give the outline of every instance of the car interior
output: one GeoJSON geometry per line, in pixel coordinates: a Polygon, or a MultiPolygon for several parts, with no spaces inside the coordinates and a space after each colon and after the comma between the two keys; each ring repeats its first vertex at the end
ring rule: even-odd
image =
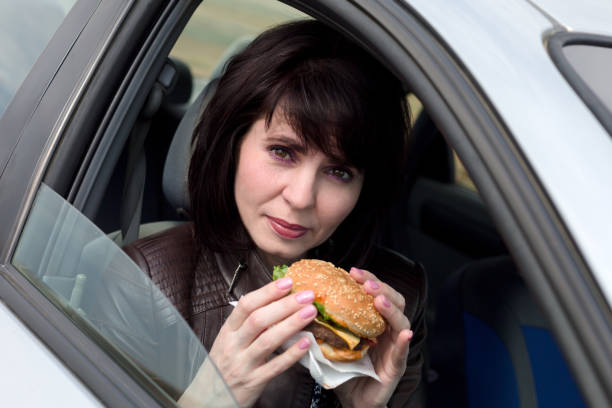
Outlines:
{"type": "MultiPolygon", "coordinates": [[[[412,143],[408,173],[402,193],[393,209],[381,238],[381,244],[423,265],[428,279],[427,322],[428,336],[423,373],[426,407],[481,407],[584,406],[582,398],[534,296],[525,284],[484,203],[452,148],[415,95],[408,95],[413,114],[412,143]]],[[[229,58],[248,44],[253,35],[235,35],[209,70],[207,78],[195,73],[199,68],[177,49],[183,40],[194,42],[187,28],[166,60],[146,100],[110,175],[99,204],[89,216],[97,226],[120,246],[189,221],[189,208],[186,187],[186,174],[195,122],[215,89],[215,82],[229,58]]]]}
{"type": "MultiPolygon", "coordinates": [[[[580,395],[536,303],[531,297],[477,191],[457,183],[458,159],[424,108],[415,113],[409,176],[382,238],[382,244],[426,266],[428,281],[428,301],[427,317],[429,336],[424,376],[427,392],[427,404],[431,407],[444,407],[450,404],[473,407],[496,406],[551,406],[571,402],[570,406],[580,406],[580,395]]],[[[96,224],[122,244],[188,221],[188,206],[186,188],[186,172],[194,123],[207,100],[214,91],[215,78],[220,75],[225,61],[247,44],[249,39],[239,38],[227,50],[204,87],[199,91],[187,63],[177,58],[169,57],[163,71],[169,76],[161,97],[151,94],[148,99],[157,99],[158,106],[147,103],[141,116],[146,122],[146,134],[133,133],[108,186],[104,203],[95,220],[96,224]],[[146,177],[137,176],[137,160],[146,161],[146,177]]]]}

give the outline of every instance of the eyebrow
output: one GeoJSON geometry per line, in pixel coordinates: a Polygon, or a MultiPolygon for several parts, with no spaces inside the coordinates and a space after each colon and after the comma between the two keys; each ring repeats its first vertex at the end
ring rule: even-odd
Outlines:
{"type": "MultiPolygon", "coordinates": [[[[294,151],[300,154],[306,154],[309,149],[307,145],[303,143],[301,138],[297,140],[293,137],[282,135],[274,135],[270,136],[266,136],[266,143],[278,143],[288,147],[294,151]]],[[[353,168],[360,172],[363,170],[351,163],[347,161],[345,155],[337,155],[326,155],[331,159],[339,165],[353,168]]]]}
{"type": "Polygon", "coordinates": [[[266,139],[268,143],[278,143],[286,146],[300,154],[305,154],[308,150],[307,146],[299,139],[291,137],[280,135],[274,135],[272,136],[267,136],[266,139]]]}

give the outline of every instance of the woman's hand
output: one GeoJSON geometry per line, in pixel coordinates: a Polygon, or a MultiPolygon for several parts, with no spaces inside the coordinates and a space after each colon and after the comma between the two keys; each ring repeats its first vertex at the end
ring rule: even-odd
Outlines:
{"type": "MultiPolygon", "coordinates": [[[[242,408],[253,405],[262,393],[265,386],[269,381],[296,363],[308,350],[310,343],[307,338],[303,338],[291,347],[278,355],[270,358],[271,354],[288,339],[312,321],[318,312],[312,304],[314,297],[313,291],[304,291],[288,296],[292,283],[291,278],[282,278],[242,297],[222,327],[210,351],[209,355],[237,401],[242,408]]],[[[210,376],[198,373],[197,377],[180,400],[182,407],[186,396],[194,400],[203,397],[200,393],[210,392],[210,376]]],[[[204,363],[200,371],[207,371],[204,363]]]]}
{"type": "Polygon", "coordinates": [[[410,341],[414,333],[410,329],[410,322],[404,314],[405,298],[388,285],[380,281],[370,272],[352,267],[350,274],[358,283],[362,284],[365,291],[375,297],[375,306],[387,322],[387,327],[384,333],[378,337],[378,344],[371,349],[369,354],[376,372],[380,378],[381,382],[369,377],[357,377],[339,386],[335,391],[343,407],[353,407],[357,406],[370,407],[382,407],[386,405],[405,371],[410,341]]]}

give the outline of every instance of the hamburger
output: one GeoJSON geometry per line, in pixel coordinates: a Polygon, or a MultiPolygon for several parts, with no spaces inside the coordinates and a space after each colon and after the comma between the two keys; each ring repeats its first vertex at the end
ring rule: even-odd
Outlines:
{"type": "Polygon", "coordinates": [[[374,306],[374,298],[363,289],[357,282],[353,280],[345,270],[325,261],[310,259],[306,259],[295,262],[289,268],[285,265],[274,267],[273,278],[290,277],[293,282],[292,293],[304,290],[312,290],[315,296],[313,304],[317,308],[318,313],[314,320],[305,330],[312,332],[324,356],[328,359],[334,361],[350,361],[357,360],[365,356],[369,348],[376,344],[376,338],[383,333],[386,327],[386,323],[374,306]]]}

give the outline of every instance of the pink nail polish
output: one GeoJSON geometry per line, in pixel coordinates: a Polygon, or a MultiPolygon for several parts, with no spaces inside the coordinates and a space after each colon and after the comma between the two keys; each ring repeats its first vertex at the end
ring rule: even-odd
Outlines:
{"type": "Polygon", "coordinates": [[[275,283],[278,288],[284,290],[289,288],[292,286],[292,282],[291,278],[287,277],[277,280],[275,283]]]}
{"type": "Polygon", "coordinates": [[[309,348],[310,344],[310,340],[307,338],[302,338],[298,343],[298,348],[302,349],[303,350],[309,348]]]}
{"type": "Polygon", "coordinates": [[[302,304],[311,303],[314,299],[314,292],[310,290],[307,290],[300,292],[296,295],[296,299],[298,303],[302,304]]]}
{"type": "Polygon", "coordinates": [[[363,277],[364,273],[363,270],[360,269],[352,266],[351,271],[355,272],[358,277],[363,277]]]}
{"type": "Polygon", "coordinates": [[[391,306],[391,302],[383,295],[383,304],[385,307],[389,307],[391,306]]]}
{"type": "Polygon", "coordinates": [[[309,319],[313,317],[317,314],[317,310],[313,305],[310,305],[306,306],[301,310],[299,314],[302,319],[309,319]]]}
{"type": "Polygon", "coordinates": [[[376,282],[371,280],[368,280],[369,286],[371,289],[376,290],[380,289],[380,285],[376,282]]]}

